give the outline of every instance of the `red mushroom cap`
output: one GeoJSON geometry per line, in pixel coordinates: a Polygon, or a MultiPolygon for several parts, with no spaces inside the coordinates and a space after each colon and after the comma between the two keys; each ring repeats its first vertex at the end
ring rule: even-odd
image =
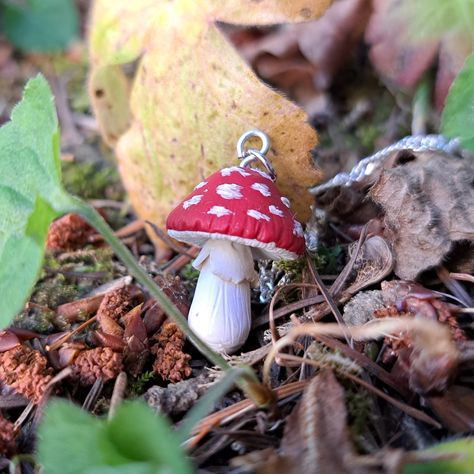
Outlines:
{"type": "Polygon", "coordinates": [[[302,226],[295,218],[287,198],[283,197],[269,176],[260,170],[236,166],[224,169],[215,173],[201,183],[169,214],[166,224],[170,236],[180,241],[201,246],[209,239],[223,239],[230,240],[253,247],[254,258],[293,259],[304,253],[305,243],[302,226]]]}

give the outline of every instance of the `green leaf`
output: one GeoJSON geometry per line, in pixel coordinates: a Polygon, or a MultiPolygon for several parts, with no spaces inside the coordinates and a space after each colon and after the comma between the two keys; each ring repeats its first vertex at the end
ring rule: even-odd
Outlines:
{"type": "Polygon", "coordinates": [[[18,1],[8,0],[0,8],[1,26],[7,37],[16,47],[26,51],[49,52],[55,52],[63,50],[74,40],[78,37],[78,14],[73,0],[32,0],[18,1]]]}
{"type": "Polygon", "coordinates": [[[59,143],[59,134],[58,123],[52,95],[47,82],[41,75],[28,82],[22,100],[13,110],[10,122],[0,128],[0,295],[2,299],[0,310],[0,326],[5,328],[23,306],[40,271],[49,224],[67,208],[72,199],[65,193],[60,182],[59,143]]]}
{"type": "Polygon", "coordinates": [[[463,146],[469,150],[474,152],[474,52],[467,59],[462,70],[456,78],[450,89],[446,102],[442,117],[442,133],[451,138],[459,138],[463,146]]]}
{"type": "Polygon", "coordinates": [[[70,474],[82,474],[98,466],[118,464],[126,461],[114,449],[107,438],[105,422],[95,418],[71,403],[61,400],[53,400],[47,407],[44,418],[38,430],[38,459],[47,474],[62,474],[66,472],[70,474]]]}
{"type": "Polygon", "coordinates": [[[54,400],[48,406],[38,432],[38,458],[46,474],[61,474],[65,472],[69,474],[123,474],[192,473],[193,471],[178,443],[176,436],[163,418],[153,414],[147,406],[138,402],[126,402],[118,408],[116,415],[110,422],[96,418],[68,402],[61,400],[54,400]]]}
{"type": "Polygon", "coordinates": [[[179,444],[178,436],[171,429],[164,418],[156,416],[146,405],[141,403],[125,402],[118,409],[115,416],[110,422],[108,426],[109,437],[121,453],[132,461],[154,461],[157,466],[168,466],[172,472],[181,473],[191,473],[192,469],[184,456],[179,444]]]}
{"type": "Polygon", "coordinates": [[[411,464],[404,467],[403,474],[472,474],[474,465],[474,438],[471,437],[440,444],[426,451],[427,454],[431,452],[438,454],[454,454],[454,459],[444,461],[439,460],[417,464],[411,464]]]}

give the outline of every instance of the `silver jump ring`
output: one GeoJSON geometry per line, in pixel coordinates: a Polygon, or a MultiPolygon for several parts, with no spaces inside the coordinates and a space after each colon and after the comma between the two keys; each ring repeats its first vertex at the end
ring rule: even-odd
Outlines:
{"type": "Polygon", "coordinates": [[[248,155],[250,150],[245,150],[244,146],[252,137],[257,137],[261,140],[262,144],[260,150],[257,150],[260,154],[265,155],[269,151],[270,145],[270,141],[268,136],[263,132],[257,129],[251,129],[243,134],[239,139],[237,143],[237,155],[239,159],[243,159],[248,155]]]}
{"type": "Polygon", "coordinates": [[[276,179],[276,174],[275,170],[271,164],[267,159],[264,154],[256,150],[251,149],[246,151],[246,155],[242,160],[239,167],[245,167],[249,166],[252,162],[257,160],[264,166],[270,177],[274,182],[276,179]]]}

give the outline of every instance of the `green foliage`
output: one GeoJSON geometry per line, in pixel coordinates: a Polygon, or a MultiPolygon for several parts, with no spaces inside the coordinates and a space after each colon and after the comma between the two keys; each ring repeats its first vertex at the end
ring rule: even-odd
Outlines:
{"type": "Polygon", "coordinates": [[[474,52],[467,59],[463,68],[452,85],[448,95],[445,108],[442,117],[442,133],[449,137],[460,139],[463,146],[471,151],[474,151],[474,52]]]}
{"type": "Polygon", "coordinates": [[[474,40],[474,31],[472,28],[474,21],[474,0],[439,0],[435,1],[431,0],[408,0],[400,3],[400,9],[394,13],[402,17],[407,28],[408,37],[413,40],[434,39],[438,39],[450,32],[467,36],[474,40]]]}
{"type": "Polygon", "coordinates": [[[50,403],[46,410],[44,418],[38,432],[38,459],[47,474],[62,474],[66,471],[70,474],[129,473],[147,474],[164,473],[180,473],[184,474],[193,472],[192,468],[179,445],[178,438],[166,421],[161,417],[154,415],[146,405],[138,402],[125,402],[119,407],[113,419],[109,421],[96,418],[68,402],[56,399],[50,403]]]}
{"type": "Polygon", "coordinates": [[[426,451],[426,454],[453,454],[453,459],[444,461],[438,460],[431,462],[426,462],[418,464],[410,464],[405,466],[403,470],[403,474],[472,474],[474,465],[474,438],[471,437],[449,442],[439,444],[426,451]]]}
{"type": "Polygon", "coordinates": [[[335,274],[339,272],[342,267],[341,263],[341,259],[343,255],[343,249],[341,245],[336,245],[333,247],[327,247],[321,244],[318,248],[317,254],[315,258],[315,264],[318,270],[324,273],[331,274],[335,274]]]}
{"type": "Polygon", "coordinates": [[[7,37],[16,47],[25,51],[46,52],[56,52],[64,49],[74,40],[78,37],[78,15],[74,0],[4,0],[0,5],[0,25],[7,37]]]}
{"type": "Polygon", "coordinates": [[[40,271],[49,224],[56,217],[70,204],[72,199],[64,191],[60,183],[59,146],[59,129],[51,91],[46,81],[41,75],[28,82],[22,100],[13,110],[10,122],[0,128],[0,214],[2,218],[0,222],[0,295],[2,295],[2,305],[0,309],[0,327],[5,327],[22,307],[40,271]]]}

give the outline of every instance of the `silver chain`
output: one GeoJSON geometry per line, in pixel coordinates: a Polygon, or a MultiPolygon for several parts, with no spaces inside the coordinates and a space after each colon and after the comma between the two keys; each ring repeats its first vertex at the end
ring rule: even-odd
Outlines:
{"type": "Polygon", "coordinates": [[[363,159],[348,173],[344,172],[339,173],[330,180],[320,185],[315,186],[309,189],[309,193],[318,194],[328,189],[340,186],[350,186],[355,183],[361,181],[366,177],[370,175],[383,166],[384,161],[392,152],[402,150],[411,150],[416,152],[425,151],[440,151],[451,154],[459,151],[460,143],[458,139],[450,139],[438,134],[420,135],[407,136],[395,143],[390,145],[363,159]]]}

